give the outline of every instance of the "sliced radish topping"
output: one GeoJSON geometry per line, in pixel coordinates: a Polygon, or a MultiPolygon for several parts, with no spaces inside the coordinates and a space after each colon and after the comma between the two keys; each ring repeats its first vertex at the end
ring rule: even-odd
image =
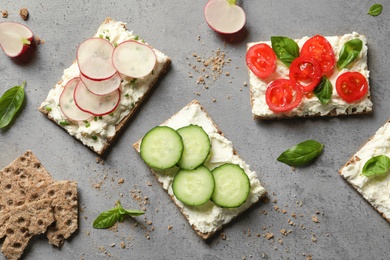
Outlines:
{"type": "Polygon", "coordinates": [[[96,95],[105,95],[110,93],[119,88],[122,80],[119,74],[120,73],[115,73],[111,78],[104,80],[92,80],[86,77],[82,74],[80,74],[80,79],[91,92],[96,95]]]}
{"type": "Polygon", "coordinates": [[[79,68],[81,72],[84,76],[94,80],[104,80],[109,78],[113,76],[116,72],[116,70],[112,63],[112,55],[114,47],[110,42],[104,39],[98,38],[91,38],[84,41],[79,47],[77,51],[77,61],[79,68]]]}
{"type": "Polygon", "coordinates": [[[9,57],[14,57],[18,56],[24,52],[31,43],[33,38],[33,34],[31,30],[27,27],[21,24],[13,22],[2,22],[0,25],[0,46],[9,57]]]}
{"type": "Polygon", "coordinates": [[[130,40],[120,43],[115,49],[113,53],[112,61],[116,69],[121,73],[127,76],[135,78],[140,78],[145,76],[149,74],[153,69],[156,63],[156,56],[153,50],[149,46],[142,43],[136,41],[130,40]]]}
{"type": "Polygon", "coordinates": [[[75,103],[73,95],[74,95],[74,91],[80,80],[79,78],[74,78],[67,82],[67,83],[64,88],[59,100],[60,108],[64,115],[69,119],[75,121],[82,121],[87,120],[92,117],[92,114],[83,111],[78,108],[75,103]]]}
{"type": "Polygon", "coordinates": [[[244,10],[239,6],[235,4],[236,0],[210,0],[206,5],[204,10],[205,18],[208,24],[211,28],[217,32],[227,34],[236,33],[244,27],[246,20],[246,16],[244,10]]]}
{"type": "Polygon", "coordinates": [[[85,84],[81,80],[77,86],[74,92],[74,99],[77,106],[82,110],[90,113],[96,116],[102,116],[110,113],[115,110],[119,103],[120,99],[120,90],[119,88],[108,94],[104,95],[96,95],[89,91],[85,84]]]}

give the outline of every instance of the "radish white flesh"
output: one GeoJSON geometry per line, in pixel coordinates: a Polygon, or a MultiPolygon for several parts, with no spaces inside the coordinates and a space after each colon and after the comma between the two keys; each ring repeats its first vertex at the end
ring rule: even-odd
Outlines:
{"type": "Polygon", "coordinates": [[[77,62],[80,70],[83,75],[91,79],[96,80],[104,80],[109,78],[113,76],[116,72],[116,70],[112,63],[112,55],[114,47],[111,43],[104,39],[98,38],[90,38],[83,42],[79,47],[77,51],[77,62]]]}
{"type": "Polygon", "coordinates": [[[80,79],[91,92],[96,95],[105,95],[112,92],[120,87],[121,81],[122,80],[119,74],[120,73],[115,73],[111,78],[104,80],[92,80],[86,77],[82,74],[80,74],[80,79]]]}
{"type": "MultiPolygon", "coordinates": [[[[246,20],[246,16],[244,10],[239,6],[233,3],[229,3],[228,0],[210,0],[206,5],[204,10],[205,18],[208,24],[211,28],[217,32],[225,34],[229,34],[236,33],[244,27],[246,20]]],[[[235,2],[234,0],[229,2],[235,2]]]]}
{"type": "Polygon", "coordinates": [[[74,93],[74,97],[76,105],[82,110],[90,113],[96,116],[102,116],[110,113],[115,110],[119,103],[120,99],[120,90],[118,89],[108,94],[104,95],[96,95],[89,91],[88,89],[82,81],[80,81],[77,86],[74,93]]]}
{"type": "Polygon", "coordinates": [[[92,114],[83,111],[78,108],[75,104],[73,94],[74,96],[74,91],[77,85],[80,81],[80,79],[78,78],[74,78],[67,82],[67,83],[64,88],[62,93],[60,96],[59,102],[61,110],[65,116],[69,119],[73,121],[82,121],[87,120],[92,117],[92,114]]]}
{"type": "Polygon", "coordinates": [[[112,60],[115,67],[120,73],[133,78],[141,78],[149,74],[153,69],[156,63],[156,56],[153,50],[149,46],[139,42],[130,40],[120,43],[115,49],[113,53],[113,58],[112,60]]]}
{"type": "Polygon", "coordinates": [[[2,22],[0,25],[0,46],[9,57],[16,57],[22,54],[28,47],[31,43],[33,38],[33,34],[31,30],[27,27],[21,24],[13,22],[2,22]]]}

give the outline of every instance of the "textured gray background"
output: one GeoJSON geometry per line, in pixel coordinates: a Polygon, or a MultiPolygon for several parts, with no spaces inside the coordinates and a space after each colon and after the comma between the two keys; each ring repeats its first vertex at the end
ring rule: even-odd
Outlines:
{"type": "Polygon", "coordinates": [[[90,0],[72,1],[49,0],[35,1],[0,1],[0,9],[8,9],[9,17],[0,21],[14,21],[26,24],[39,36],[45,40],[45,44],[38,46],[31,60],[24,62],[11,60],[0,52],[0,93],[26,79],[26,103],[11,127],[0,131],[1,148],[0,163],[1,169],[30,148],[56,180],[78,180],[80,212],[79,230],[59,250],[51,246],[43,236],[33,240],[24,254],[25,259],[260,259],[305,259],[309,254],[315,259],[389,259],[390,247],[389,237],[390,225],[339,176],[337,171],[349,158],[390,116],[389,67],[390,6],[384,2],[384,12],[376,18],[365,14],[374,1],[305,0],[280,0],[276,1],[250,0],[240,2],[247,14],[246,28],[240,37],[224,38],[212,31],[204,21],[203,10],[206,1],[134,1],[94,1],[90,0]],[[193,99],[198,99],[240,154],[256,172],[269,193],[270,203],[260,203],[223,230],[226,240],[219,235],[207,242],[202,241],[194,232],[143,163],[131,145],[148,130],[169,117],[193,99]],[[60,78],[64,69],[72,63],[78,44],[93,34],[99,25],[107,16],[128,23],[128,27],[172,58],[172,66],[118,140],[104,157],[105,165],[96,164],[96,155],[38,112],[37,107],[46,97],[48,92],[60,78]],[[265,40],[274,35],[284,35],[295,39],[307,35],[341,35],[354,31],[366,34],[368,39],[370,79],[374,113],[368,116],[362,116],[262,122],[252,120],[249,99],[249,88],[242,85],[248,80],[245,59],[245,46],[248,41],[265,40]],[[113,207],[116,200],[120,198],[125,208],[140,208],[130,193],[131,190],[140,190],[142,195],[149,197],[146,215],[137,218],[138,226],[134,226],[135,220],[128,220],[118,225],[117,230],[96,230],[92,228],[93,219],[103,210],[113,207]],[[310,138],[325,144],[324,154],[310,166],[293,170],[275,159],[284,149],[310,138]],[[208,81],[209,90],[195,83],[198,75],[187,63],[195,64],[192,52],[209,58],[219,46],[233,62],[223,67],[224,73],[214,82],[208,81]],[[31,16],[26,23],[17,15],[20,7],[27,7],[31,16]],[[315,223],[310,219],[318,210],[320,223],[315,223]],[[287,237],[279,233],[282,228],[293,231],[287,237]],[[268,232],[273,233],[275,238],[268,240],[263,237],[268,232]],[[285,214],[274,210],[274,206],[287,210],[285,214]],[[101,181],[100,191],[93,186],[101,181]],[[126,244],[126,249],[119,248],[122,241],[126,244]],[[120,178],[124,178],[124,184],[117,184],[120,178]],[[289,218],[296,226],[288,225],[289,218]],[[299,217],[293,218],[291,213],[296,213],[299,217]]]}

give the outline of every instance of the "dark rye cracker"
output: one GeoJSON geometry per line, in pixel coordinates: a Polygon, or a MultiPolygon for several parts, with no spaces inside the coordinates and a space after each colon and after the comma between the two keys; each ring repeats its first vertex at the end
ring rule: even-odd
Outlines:
{"type": "MultiPolygon", "coordinates": [[[[203,205],[202,206],[194,207],[187,206],[176,199],[172,192],[171,185],[171,181],[164,183],[164,177],[172,178],[178,169],[172,169],[172,171],[165,172],[157,171],[151,168],[150,169],[153,174],[182,213],[195,232],[204,240],[209,238],[218,231],[258,202],[262,197],[266,195],[266,190],[262,186],[255,172],[249,170],[249,166],[245,164],[248,168],[245,172],[249,171],[252,177],[250,177],[251,181],[251,192],[246,202],[241,207],[230,209],[224,209],[217,206],[212,202],[210,201],[203,205]],[[201,215],[207,214],[207,216],[211,216],[213,210],[217,210],[226,216],[226,218],[219,221],[212,230],[206,231],[192,221],[191,217],[189,214],[190,212],[197,213],[201,215]]],[[[170,118],[160,125],[167,125],[173,127],[170,125],[173,121],[177,128],[185,125],[178,126],[176,123],[180,121],[180,124],[185,124],[185,118],[182,116],[190,109],[194,109],[199,113],[197,117],[208,122],[206,127],[200,123],[199,125],[203,127],[207,133],[209,129],[213,129],[212,135],[218,136],[222,138],[225,138],[222,132],[203,108],[198,101],[194,100],[187,105],[170,118]]],[[[140,151],[140,146],[142,138],[132,145],[139,154],[140,151]]],[[[232,157],[236,158],[241,161],[242,161],[235,149],[232,147],[232,157]]],[[[217,162],[221,164],[225,162],[219,161],[217,162]]],[[[195,122],[190,122],[193,124],[198,124],[195,122]]]]}
{"type": "MultiPolygon", "coordinates": [[[[98,136],[98,138],[102,138],[103,145],[99,149],[85,142],[84,136],[80,136],[72,135],[69,131],[68,126],[60,123],[60,121],[56,121],[52,110],[57,109],[59,113],[63,114],[58,107],[52,107],[48,110],[45,102],[46,100],[42,103],[38,109],[41,112],[48,118],[66,131],[74,137],[99,155],[102,155],[109,147],[118,136],[119,134],[126,125],[126,124],[134,115],[137,110],[145,100],[159,79],[168,71],[171,59],[164,54],[158,50],[152,47],[154,51],[159,53],[164,56],[163,60],[160,63],[161,67],[157,69],[154,69],[150,76],[146,76],[152,79],[148,85],[146,91],[128,112],[120,121],[115,124],[115,132],[113,136],[107,137],[102,137],[98,136]]],[[[108,17],[104,21],[101,26],[112,23],[119,23],[121,27],[127,30],[126,23],[118,22],[108,17]]],[[[62,84],[63,80],[61,79],[53,89],[62,84]]],[[[74,123],[73,126],[77,126],[74,123]]]]}
{"type": "Polygon", "coordinates": [[[78,210],[77,183],[74,181],[54,181],[41,163],[31,151],[28,151],[0,171],[0,238],[6,237],[2,246],[2,251],[8,259],[17,259],[21,256],[31,237],[45,232],[50,244],[60,247],[64,242],[78,227],[78,210]]]}

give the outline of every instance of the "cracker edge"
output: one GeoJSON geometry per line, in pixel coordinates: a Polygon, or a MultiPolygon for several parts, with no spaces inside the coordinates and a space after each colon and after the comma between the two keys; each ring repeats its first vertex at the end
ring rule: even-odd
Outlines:
{"type": "MultiPolygon", "coordinates": [[[[220,226],[214,231],[205,233],[200,231],[196,226],[192,224],[191,226],[194,231],[204,240],[207,240],[220,230],[231,223],[232,221],[238,217],[243,213],[247,211],[260,201],[261,199],[267,195],[267,191],[266,190],[262,196],[261,196],[246,209],[242,211],[239,213],[228,222],[220,226]]],[[[168,119],[167,120],[163,122],[163,124],[170,120],[170,118],[174,116],[179,113],[182,109],[194,104],[199,105],[200,109],[204,112],[207,118],[212,122],[213,126],[217,129],[217,133],[223,136],[224,136],[223,132],[222,132],[209,115],[206,111],[200,104],[198,100],[193,100],[181,109],[168,119]]],[[[178,205],[175,201],[173,195],[169,195],[169,194],[167,190],[163,189],[170,197],[171,199],[178,208],[188,222],[189,222],[188,216],[184,213],[183,208],[178,205]]],[[[137,152],[139,154],[140,143],[141,143],[142,138],[140,138],[137,142],[133,144],[133,147],[137,152]]],[[[163,183],[159,182],[158,177],[155,173],[152,168],[148,166],[148,167],[157,180],[161,185],[162,187],[163,183]]],[[[233,146],[233,154],[239,157],[240,157],[237,153],[233,146]]]]}

